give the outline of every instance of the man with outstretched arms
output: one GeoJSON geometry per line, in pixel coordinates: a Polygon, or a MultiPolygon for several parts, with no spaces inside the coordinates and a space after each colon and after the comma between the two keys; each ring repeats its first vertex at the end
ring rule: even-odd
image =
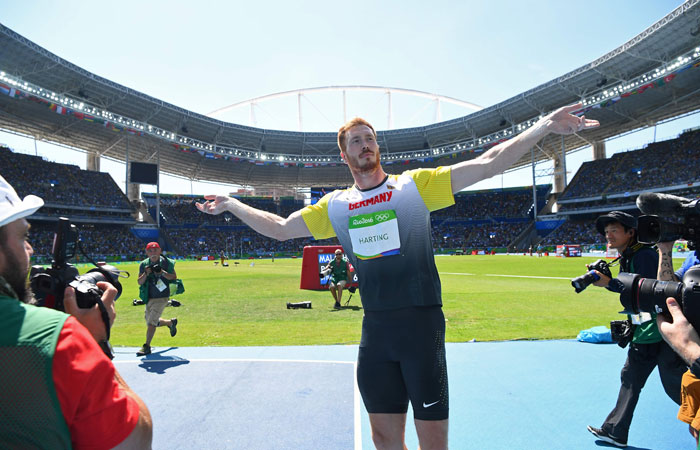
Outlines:
{"type": "Polygon", "coordinates": [[[287,219],[248,206],[233,198],[225,196],[207,196],[205,203],[196,205],[201,211],[213,214],[229,211],[259,233],[281,240],[312,236],[317,239],[337,236],[358,276],[361,298],[365,312],[357,369],[358,385],[370,418],[373,442],[377,448],[404,448],[404,433],[408,401],[412,403],[420,447],[425,450],[447,448],[448,392],[445,352],[445,323],[441,308],[441,285],[434,261],[430,231],[430,212],[454,204],[453,194],[472,184],[505,171],[548,133],[570,134],[597,126],[599,122],[571,115],[582,107],[577,104],[558,109],[518,136],[496,146],[477,158],[446,167],[411,170],[398,175],[386,175],[380,163],[380,154],[375,131],[369,123],[357,117],[339,129],[338,140],[341,156],[349,168],[355,183],[350,189],[332,191],[318,202],[293,213],[287,219]]]}

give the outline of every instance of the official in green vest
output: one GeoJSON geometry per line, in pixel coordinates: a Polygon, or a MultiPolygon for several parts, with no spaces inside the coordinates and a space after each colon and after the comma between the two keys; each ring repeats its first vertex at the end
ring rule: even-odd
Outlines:
{"type": "MultiPolygon", "coordinates": [[[[109,449],[120,445],[124,448],[151,448],[152,424],[150,414],[145,404],[128,386],[97,342],[106,340],[107,333],[98,305],[86,309],[78,308],[74,289],[67,286],[64,292],[64,304],[67,313],[32,305],[33,295],[27,281],[33,249],[29,242],[30,224],[25,220],[45,203],[38,197],[29,195],[21,199],[9,183],[0,175],[0,448],[65,449],[76,448],[109,449]]],[[[114,318],[114,300],[118,291],[107,283],[97,283],[104,292],[101,298],[112,324],[114,318]]]]}
{"type": "Polygon", "coordinates": [[[349,262],[343,258],[343,252],[339,249],[335,249],[335,257],[324,267],[323,272],[329,274],[328,285],[333,297],[335,301],[334,308],[339,310],[341,307],[341,303],[343,290],[348,283],[350,283],[350,271],[349,262]]]}

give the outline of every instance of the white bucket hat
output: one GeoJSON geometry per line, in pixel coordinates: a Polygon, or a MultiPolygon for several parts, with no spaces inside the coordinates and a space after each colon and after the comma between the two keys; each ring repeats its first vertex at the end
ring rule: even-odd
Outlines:
{"type": "Polygon", "coordinates": [[[34,195],[28,195],[22,201],[11,185],[0,175],[0,227],[17,220],[31,215],[44,205],[44,201],[40,198],[34,195]]]}

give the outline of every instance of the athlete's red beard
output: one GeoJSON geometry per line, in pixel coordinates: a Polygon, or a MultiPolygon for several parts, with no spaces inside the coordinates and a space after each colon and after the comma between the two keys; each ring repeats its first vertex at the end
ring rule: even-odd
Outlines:
{"type": "Polygon", "coordinates": [[[379,152],[375,153],[374,158],[370,159],[364,159],[367,152],[362,151],[358,157],[354,158],[346,153],[344,153],[344,158],[346,163],[352,171],[357,172],[361,174],[368,174],[374,172],[380,165],[380,159],[379,152]]]}

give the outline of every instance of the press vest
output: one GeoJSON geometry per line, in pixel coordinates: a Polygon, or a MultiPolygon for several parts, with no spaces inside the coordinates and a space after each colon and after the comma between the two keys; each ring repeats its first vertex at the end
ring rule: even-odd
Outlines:
{"type": "Polygon", "coordinates": [[[53,359],[59,336],[68,315],[54,310],[25,304],[13,298],[0,296],[0,438],[4,447],[15,448],[66,449],[71,448],[71,439],[68,427],[64,419],[53,381],[52,369],[53,359]]]}
{"type": "MultiPolygon", "coordinates": [[[[625,271],[631,273],[638,273],[639,268],[635,268],[635,261],[639,258],[646,258],[655,259],[654,267],[658,267],[658,253],[650,246],[637,243],[624,251],[620,264],[621,271],[625,271]]],[[[643,323],[634,327],[634,333],[632,341],[639,344],[648,344],[660,342],[662,338],[656,323],[656,314],[652,312],[652,320],[643,323]]],[[[639,274],[647,278],[656,278],[657,273],[639,274]]]]}
{"type": "MultiPolygon", "coordinates": [[[[146,276],[147,277],[144,283],[139,286],[139,296],[146,304],[150,298],[155,298],[170,297],[170,281],[163,277],[160,277],[152,273],[146,276]],[[155,285],[158,279],[159,277],[166,286],[163,290],[158,290],[155,285]],[[157,293],[157,297],[153,294],[157,293]]],[[[174,262],[169,259],[161,255],[159,263],[163,269],[169,273],[172,273],[174,266],[174,262]]],[[[146,267],[152,265],[149,257],[140,262],[139,274],[143,273],[146,267]]]]}

